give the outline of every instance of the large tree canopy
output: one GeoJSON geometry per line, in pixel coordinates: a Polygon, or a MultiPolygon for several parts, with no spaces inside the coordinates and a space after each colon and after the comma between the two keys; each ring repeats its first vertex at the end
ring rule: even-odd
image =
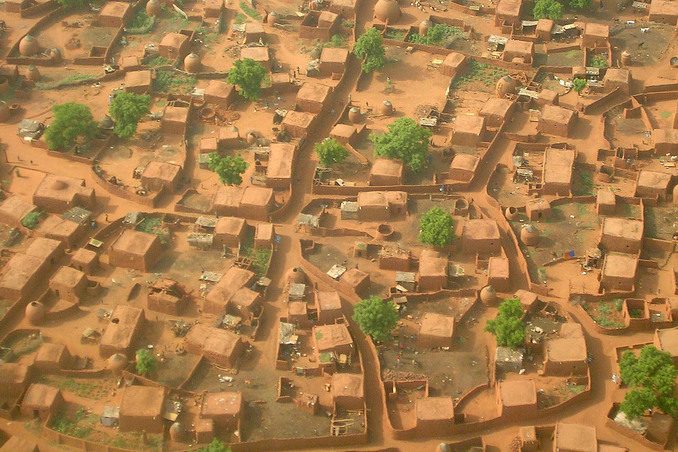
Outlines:
{"type": "Polygon", "coordinates": [[[508,299],[499,305],[499,312],[496,318],[487,320],[484,330],[491,333],[495,336],[498,345],[514,348],[524,345],[525,339],[525,326],[522,320],[523,312],[521,304],[519,299],[508,299]]]}
{"type": "Polygon", "coordinates": [[[239,93],[248,100],[255,101],[261,97],[261,88],[263,83],[267,76],[267,70],[260,63],[248,58],[241,60],[236,60],[232,68],[229,72],[227,78],[228,82],[238,87],[239,93]]]}
{"type": "Polygon", "coordinates": [[[353,53],[363,61],[361,66],[364,72],[368,73],[381,68],[384,66],[386,60],[385,55],[385,50],[383,44],[383,39],[379,31],[375,28],[369,28],[366,32],[359,37],[354,46],[353,53]]]}
{"type": "Polygon", "coordinates": [[[114,131],[120,138],[128,138],[132,136],[136,133],[138,123],[142,117],[149,113],[149,109],[151,102],[151,97],[148,95],[143,95],[132,93],[123,92],[117,94],[110,105],[109,110],[112,117],[116,123],[114,131]]]}
{"type": "Polygon", "coordinates": [[[51,109],[54,114],[54,118],[45,133],[45,139],[50,149],[65,151],[73,146],[78,138],[85,138],[89,139],[93,137],[97,129],[97,125],[93,118],[91,111],[88,106],[72,102],[55,105],[51,109]]]}
{"type": "Polygon", "coordinates": [[[314,145],[314,149],[318,156],[320,163],[325,167],[330,167],[335,163],[339,163],[345,160],[349,156],[349,151],[334,138],[325,138],[323,141],[314,145]]]}
{"type": "Polygon", "coordinates": [[[434,207],[421,216],[420,225],[419,241],[437,247],[443,247],[449,244],[454,236],[453,229],[453,218],[439,207],[434,207]]]}
{"type": "Polygon", "coordinates": [[[209,169],[218,174],[221,182],[228,185],[239,185],[242,183],[242,179],[241,175],[246,171],[249,165],[240,155],[234,156],[220,156],[218,153],[214,152],[209,154],[210,160],[208,165],[209,169]]]}
{"type": "Polygon", "coordinates": [[[398,158],[403,160],[414,173],[419,171],[425,166],[428,155],[428,141],[432,134],[430,130],[420,126],[413,120],[405,117],[397,119],[388,126],[388,132],[381,135],[372,134],[371,139],[375,145],[375,156],[383,156],[393,159],[398,158]]]}
{"type": "Polygon", "coordinates": [[[373,296],[363,300],[355,305],[353,318],[358,324],[363,332],[377,341],[383,341],[388,339],[392,330],[396,327],[398,319],[398,314],[393,303],[389,301],[385,301],[377,296],[373,296]]]}
{"type": "Polygon", "coordinates": [[[557,20],[562,17],[563,9],[563,5],[556,0],[537,0],[534,5],[533,11],[533,15],[535,19],[548,19],[557,20]]]}
{"type": "Polygon", "coordinates": [[[669,415],[675,416],[678,408],[678,402],[675,397],[675,383],[677,372],[670,354],[659,350],[651,345],[645,345],[637,358],[633,351],[629,350],[623,353],[619,363],[622,382],[633,389],[627,393],[619,409],[631,419],[639,417],[648,409],[657,408],[669,415]]]}

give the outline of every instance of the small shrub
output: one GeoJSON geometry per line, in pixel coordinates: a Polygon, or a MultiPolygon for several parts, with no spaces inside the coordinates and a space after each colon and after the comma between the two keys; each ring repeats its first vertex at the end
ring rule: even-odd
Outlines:
{"type": "Polygon", "coordinates": [[[42,216],[42,212],[37,211],[35,212],[30,212],[24,216],[24,217],[21,221],[22,225],[29,229],[34,229],[39,222],[42,216]]]}

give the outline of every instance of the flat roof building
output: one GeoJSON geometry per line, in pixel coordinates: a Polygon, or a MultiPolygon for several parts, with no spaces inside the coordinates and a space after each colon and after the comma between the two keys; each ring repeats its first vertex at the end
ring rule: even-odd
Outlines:
{"type": "Polygon", "coordinates": [[[182,169],[180,165],[167,162],[155,161],[151,161],[146,166],[141,176],[141,183],[148,191],[158,191],[165,190],[172,194],[178,187],[181,180],[181,175],[182,169]]]}
{"type": "Polygon", "coordinates": [[[403,184],[404,165],[402,160],[398,159],[376,158],[373,163],[370,171],[369,184],[371,186],[378,186],[401,185],[403,184]]]}
{"type": "Polygon", "coordinates": [[[302,85],[297,94],[296,101],[296,105],[303,111],[317,114],[321,112],[324,105],[332,92],[332,87],[318,83],[313,83],[307,82],[302,85]]]}
{"type": "Polygon", "coordinates": [[[237,94],[234,85],[221,80],[210,80],[207,85],[204,92],[204,102],[227,107],[232,104],[236,98],[237,94]]]}
{"type": "Polygon", "coordinates": [[[586,344],[584,337],[562,337],[545,341],[544,352],[545,357],[543,369],[543,374],[548,375],[568,377],[574,375],[585,375],[588,368],[588,358],[586,344]]]}
{"type": "Polygon", "coordinates": [[[271,61],[268,46],[251,46],[249,47],[242,47],[240,51],[240,59],[250,59],[260,64],[265,68],[270,71],[271,67],[271,61]]]}
{"type": "Polygon", "coordinates": [[[542,133],[556,136],[567,137],[569,136],[575,124],[578,117],[577,113],[575,111],[556,105],[547,104],[542,107],[537,128],[542,133]]]}
{"type": "Polygon", "coordinates": [[[635,253],[639,252],[641,248],[644,228],[643,221],[641,220],[613,217],[606,217],[603,221],[601,228],[600,248],[601,247],[609,251],[613,251],[625,253],[635,253]]]}
{"type": "Polygon", "coordinates": [[[510,39],[506,42],[502,56],[503,61],[532,64],[534,57],[534,42],[510,39]]]}
{"type": "Polygon", "coordinates": [[[244,404],[242,392],[213,392],[205,394],[200,411],[200,417],[204,419],[209,419],[213,420],[216,427],[220,429],[231,429],[235,430],[239,429],[240,424],[244,408],[244,404]]]}
{"type": "Polygon", "coordinates": [[[291,110],[287,112],[281,124],[283,129],[293,138],[300,138],[304,136],[313,123],[316,118],[315,114],[307,112],[291,110]]]}
{"type": "Polygon", "coordinates": [[[416,422],[416,429],[426,436],[440,436],[450,431],[455,422],[454,407],[454,403],[452,397],[423,397],[416,400],[415,404],[416,422]]]}
{"type": "Polygon", "coordinates": [[[497,403],[499,410],[499,416],[503,416],[509,418],[517,418],[525,416],[535,415],[538,409],[537,400],[537,391],[535,383],[531,378],[526,380],[506,380],[497,382],[496,390],[497,394],[497,403]]]}
{"type": "Polygon", "coordinates": [[[581,41],[582,48],[588,48],[605,47],[608,43],[610,35],[610,29],[609,25],[591,22],[585,23],[582,35],[582,43],[581,41]]]}
{"type": "Polygon", "coordinates": [[[544,162],[542,180],[542,189],[544,194],[551,195],[569,196],[571,189],[573,172],[576,153],[574,150],[565,149],[547,148],[544,154],[544,162]]]}
{"type": "Polygon", "coordinates": [[[38,186],[33,196],[33,203],[45,211],[53,213],[63,213],[75,206],[85,207],[92,209],[95,205],[95,194],[93,189],[85,187],[85,180],[51,174],[46,174],[38,186]]]}
{"type": "Polygon", "coordinates": [[[209,361],[221,366],[229,368],[234,367],[238,359],[246,347],[240,336],[227,330],[208,326],[203,324],[195,324],[185,336],[185,347],[186,351],[193,354],[202,355],[209,361]]]}
{"type": "Polygon", "coordinates": [[[319,69],[320,73],[324,75],[330,75],[334,73],[339,74],[344,73],[350,50],[341,48],[326,47],[321,50],[319,69]]]}
{"type": "Polygon", "coordinates": [[[669,193],[670,184],[672,179],[671,174],[647,170],[640,170],[637,177],[634,197],[657,197],[662,200],[666,198],[669,193]]]}
{"type": "Polygon", "coordinates": [[[495,254],[501,252],[501,238],[498,226],[495,220],[489,219],[469,219],[464,222],[462,233],[462,252],[466,254],[495,254]]]}
{"type": "Polygon", "coordinates": [[[440,348],[444,347],[451,348],[454,343],[454,330],[455,318],[452,316],[446,316],[438,313],[428,312],[422,318],[417,337],[417,345],[421,347],[432,348],[440,348]]]}
{"type": "Polygon", "coordinates": [[[13,227],[18,227],[21,223],[21,221],[27,214],[36,210],[36,206],[26,201],[18,195],[12,195],[0,203],[0,223],[6,224],[13,227]]]}
{"type": "Polygon", "coordinates": [[[480,162],[480,158],[476,155],[461,153],[456,153],[451,162],[448,173],[448,178],[455,181],[470,182],[473,178],[480,162]]]}
{"type": "Polygon", "coordinates": [[[448,277],[448,258],[435,251],[427,249],[423,251],[419,261],[419,269],[417,278],[418,282],[418,292],[435,292],[447,287],[448,277]]]}
{"type": "Polygon", "coordinates": [[[479,112],[479,115],[486,118],[486,125],[492,127],[499,127],[502,123],[510,121],[515,110],[515,103],[509,99],[493,97],[487,100],[479,112]]]}
{"type": "Polygon", "coordinates": [[[21,412],[23,416],[34,418],[38,417],[44,421],[59,411],[64,402],[61,392],[58,388],[44,384],[39,383],[35,383],[30,385],[21,403],[21,412]]]}
{"type": "Polygon", "coordinates": [[[163,433],[165,422],[163,416],[165,409],[165,402],[166,398],[165,389],[160,387],[132,385],[124,388],[119,413],[119,428],[121,432],[136,431],[144,431],[148,433],[163,433]]]}
{"type": "Polygon", "coordinates": [[[111,314],[109,322],[101,337],[99,344],[99,351],[103,358],[107,358],[114,353],[120,353],[129,356],[133,353],[135,342],[139,335],[145,323],[144,309],[118,304],[111,314]]]}
{"type": "Polygon", "coordinates": [[[281,143],[272,143],[269,147],[269,156],[268,165],[266,171],[266,186],[272,188],[288,188],[291,184],[293,169],[296,163],[296,154],[297,148],[295,144],[281,143]]]}
{"type": "Polygon", "coordinates": [[[609,292],[620,291],[626,291],[633,290],[634,286],[638,263],[638,255],[610,252],[605,255],[603,263],[601,279],[601,287],[609,292]]]}
{"type": "Polygon", "coordinates": [[[557,422],[555,426],[553,448],[554,452],[598,452],[598,443],[596,435],[596,430],[595,426],[577,424],[562,422],[557,422]]]}
{"type": "Polygon", "coordinates": [[[149,271],[157,262],[160,258],[162,253],[162,246],[157,235],[130,229],[125,229],[108,251],[110,265],[120,267],[130,268],[145,272],[149,271]]]}
{"type": "Polygon", "coordinates": [[[145,94],[151,91],[152,87],[152,72],[149,70],[133,70],[126,72],[124,81],[125,85],[125,91],[130,93],[141,94],[145,94]]]}
{"type": "Polygon", "coordinates": [[[454,129],[451,142],[456,145],[469,146],[476,146],[481,142],[483,134],[485,130],[485,117],[476,115],[457,115],[455,122],[454,129]]]}
{"type": "Polygon", "coordinates": [[[331,391],[332,399],[335,406],[341,409],[352,410],[362,410],[364,407],[364,387],[362,375],[336,372],[332,376],[331,391]]]}

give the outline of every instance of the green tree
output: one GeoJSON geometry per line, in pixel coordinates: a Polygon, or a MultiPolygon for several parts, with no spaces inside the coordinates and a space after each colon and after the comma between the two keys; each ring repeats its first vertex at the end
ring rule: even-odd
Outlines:
{"type": "Polygon", "coordinates": [[[30,212],[25,215],[21,221],[22,225],[29,229],[33,229],[36,227],[42,216],[42,212],[39,211],[30,212]]]}
{"type": "Polygon", "coordinates": [[[583,10],[592,8],[591,7],[592,1],[590,0],[569,0],[569,6],[574,9],[578,9],[583,10]]]}
{"type": "Polygon", "coordinates": [[[68,149],[73,146],[78,138],[92,138],[97,131],[97,125],[93,118],[91,111],[87,106],[72,102],[52,106],[54,118],[45,133],[45,139],[50,149],[63,151],[68,149]]]}
{"type": "Polygon", "coordinates": [[[389,301],[385,301],[377,296],[373,296],[363,300],[355,305],[353,318],[358,324],[363,332],[377,341],[383,341],[388,339],[392,330],[396,327],[399,316],[393,303],[389,301]]]}
{"type": "Polygon", "coordinates": [[[246,171],[249,165],[240,155],[234,156],[220,156],[218,153],[214,152],[209,154],[210,162],[209,160],[208,168],[218,174],[221,182],[228,185],[239,185],[242,183],[242,179],[241,175],[246,171]]]}
{"type": "Polygon", "coordinates": [[[77,8],[89,5],[90,1],[88,0],[56,0],[59,5],[65,8],[77,8]]]}
{"type": "Polygon", "coordinates": [[[218,439],[214,438],[212,442],[206,447],[197,450],[197,452],[231,452],[231,447],[226,445],[218,439]]]}
{"type": "Polygon", "coordinates": [[[533,15],[535,19],[548,19],[557,20],[561,18],[563,11],[563,7],[561,3],[556,0],[537,0],[534,5],[533,11],[533,15]]]}
{"type": "Polygon", "coordinates": [[[433,246],[440,247],[448,245],[454,236],[453,229],[453,218],[439,207],[433,207],[421,216],[420,225],[419,241],[433,246]]]}
{"type": "Polygon", "coordinates": [[[484,329],[485,331],[493,334],[496,338],[498,345],[514,348],[518,347],[524,344],[525,340],[525,326],[522,320],[523,312],[521,304],[519,299],[508,299],[499,305],[499,312],[496,318],[488,320],[484,329]]]}
{"type": "Polygon", "coordinates": [[[349,156],[349,151],[334,138],[325,138],[323,141],[314,145],[314,149],[317,154],[321,164],[326,167],[330,167],[335,163],[339,163],[345,160],[349,156]]]}
{"type": "Polygon", "coordinates": [[[361,66],[363,71],[368,73],[383,67],[386,61],[382,34],[375,28],[371,28],[359,37],[354,46],[353,53],[362,60],[361,66]]]}
{"type": "Polygon", "coordinates": [[[144,375],[149,375],[153,373],[156,369],[158,363],[156,358],[149,350],[145,349],[141,349],[136,351],[136,369],[139,374],[144,375]]]}
{"type": "Polygon", "coordinates": [[[115,122],[114,131],[119,138],[128,138],[132,136],[136,133],[138,123],[142,117],[149,113],[149,108],[151,103],[151,99],[150,95],[142,95],[133,93],[123,92],[117,94],[113,100],[109,108],[110,113],[115,122]]]}
{"type": "Polygon", "coordinates": [[[414,120],[404,117],[396,119],[393,123],[388,126],[388,132],[381,135],[372,134],[370,138],[375,145],[375,156],[384,156],[391,159],[398,158],[403,160],[413,172],[418,172],[424,167],[428,154],[428,141],[432,134],[430,130],[419,126],[414,120]]]}
{"type": "Polygon", "coordinates": [[[261,87],[267,76],[267,70],[259,63],[247,57],[242,60],[236,60],[232,69],[228,72],[227,81],[239,88],[239,93],[248,100],[255,101],[261,97],[261,87]]]}
{"type": "Polygon", "coordinates": [[[663,412],[675,417],[678,407],[678,401],[675,397],[675,383],[677,372],[670,354],[659,350],[651,345],[646,345],[641,350],[639,357],[629,350],[623,353],[619,363],[622,382],[633,389],[627,393],[624,400],[620,406],[620,410],[626,414],[631,420],[641,416],[646,410],[657,407],[663,412]]]}
{"type": "Polygon", "coordinates": [[[577,78],[573,80],[572,85],[573,90],[577,92],[577,93],[581,93],[586,87],[587,83],[586,79],[578,78],[577,78]]]}

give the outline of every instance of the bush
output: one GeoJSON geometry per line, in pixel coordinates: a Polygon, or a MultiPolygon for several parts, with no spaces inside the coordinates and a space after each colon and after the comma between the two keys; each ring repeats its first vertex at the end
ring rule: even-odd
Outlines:
{"type": "Polygon", "coordinates": [[[412,34],[408,37],[408,41],[414,43],[433,46],[440,45],[448,38],[451,36],[464,36],[464,32],[461,28],[452,26],[445,24],[435,24],[427,30],[426,35],[412,34]]]}
{"type": "Polygon", "coordinates": [[[561,3],[556,0],[537,0],[534,5],[533,11],[533,15],[535,19],[548,19],[557,20],[561,18],[563,11],[563,7],[561,3]]]}
{"type": "Polygon", "coordinates": [[[572,85],[572,89],[578,93],[580,93],[586,88],[587,84],[587,83],[586,79],[578,78],[577,78],[573,80],[572,85]]]}
{"type": "Polygon", "coordinates": [[[369,28],[366,32],[359,37],[354,46],[353,53],[363,61],[361,66],[363,71],[368,73],[383,67],[386,61],[385,54],[385,50],[383,46],[383,39],[379,31],[375,28],[369,28]]]}
{"type": "Polygon", "coordinates": [[[325,167],[330,167],[335,163],[340,163],[348,157],[349,151],[334,138],[325,138],[323,141],[314,145],[314,149],[318,156],[320,163],[325,167]]]}
{"type": "Polygon", "coordinates": [[[145,349],[141,349],[136,351],[136,369],[139,374],[144,375],[150,375],[156,370],[157,366],[157,359],[149,350],[145,349]]]}
{"type": "Polygon", "coordinates": [[[493,334],[496,338],[498,345],[516,348],[525,344],[525,326],[522,320],[523,312],[522,306],[519,299],[506,299],[499,307],[499,312],[496,318],[487,320],[484,330],[493,334]]]}
{"type": "Polygon", "coordinates": [[[385,301],[377,296],[373,296],[363,300],[355,305],[353,319],[357,322],[364,334],[371,336],[376,341],[383,341],[388,339],[392,330],[396,327],[399,316],[393,303],[389,301],[385,301]]]}
{"type": "Polygon", "coordinates": [[[42,216],[42,212],[37,211],[33,212],[28,212],[21,221],[23,226],[29,229],[33,229],[37,226],[42,216]]]}

